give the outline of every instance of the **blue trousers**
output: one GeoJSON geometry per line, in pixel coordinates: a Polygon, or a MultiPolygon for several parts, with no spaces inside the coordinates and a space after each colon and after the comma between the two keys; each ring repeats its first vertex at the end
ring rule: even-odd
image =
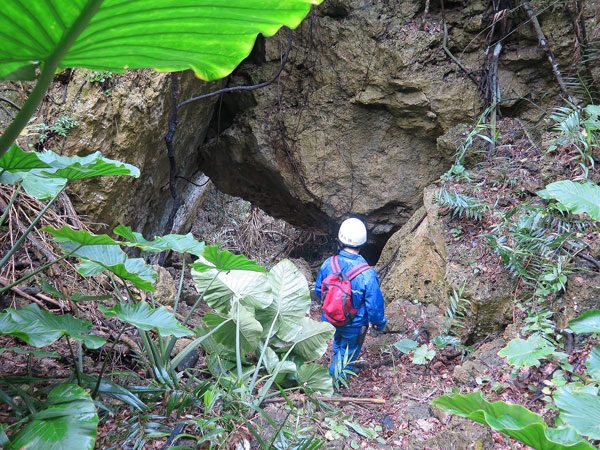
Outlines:
{"type": "Polygon", "coordinates": [[[334,371],[338,358],[340,358],[343,364],[346,353],[348,353],[348,357],[347,364],[341,369],[345,368],[352,371],[355,370],[352,363],[359,357],[367,330],[367,326],[361,327],[350,327],[336,328],[333,341],[333,353],[332,362],[329,367],[329,373],[332,377],[334,375],[334,371]]]}

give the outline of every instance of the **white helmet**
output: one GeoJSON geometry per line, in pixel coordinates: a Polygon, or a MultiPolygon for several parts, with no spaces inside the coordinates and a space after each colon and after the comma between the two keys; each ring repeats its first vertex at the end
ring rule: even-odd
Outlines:
{"type": "Polygon", "coordinates": [[[347,219],[341,224],[338,235],[338,240],[343,244],[350,247],[361,247],[367,240],[367,230],[365,224],[360,219],[354,218],[347,219]]]}

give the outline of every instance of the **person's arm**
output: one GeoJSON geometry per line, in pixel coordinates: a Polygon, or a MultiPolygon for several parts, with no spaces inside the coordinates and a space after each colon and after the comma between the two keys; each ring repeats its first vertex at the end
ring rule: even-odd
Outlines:
{"type": "Polygon", "coordinates": [[[377,276],[373,269],[373,274],[370,274],[366,285],[365,296],[365,302],[370,323],[379,331],[383,331],[387,322],[384,311],[384,299],[379,286],[379,281],[377,276]]]}
{"type": "Polygon", "coordinates": [[[326,277],[325,272],[325,263],[323,263],[320,269],[316,280],[315,287],[315,293],[320,300],[322,300],[322,283],[325,277],[326,277]]]}

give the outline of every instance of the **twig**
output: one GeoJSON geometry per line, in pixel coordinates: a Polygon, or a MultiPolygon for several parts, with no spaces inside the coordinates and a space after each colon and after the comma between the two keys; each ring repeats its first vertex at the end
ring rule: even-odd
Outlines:
{"type": "Polygon", "coordinates": [[[451,52],[447,46],[448,36],[448,32],[446,20],[445,15],[445,9],[444,5],[443,0],[441,0],[441,4],[443,16],[443,27],[444,35],[442,45],[442,47],[445,52],[465,73],[476,85],[480,85],[477,79],[473,74],[473,73],[466,68],[451,52]]]}
{"type": "MultiPolygon", "coordinates": [[[[44,308],[46,307],[42,301],[37,298],[26,293],[20,289],[14,286],[9,289],[16,294],[28,300],[32,301],[36,303],[40,306],[44,308]]],[[[66,307],[59,302],[46,296],[42,296],[41,294],[36,294],[37,296],[42,298],[46,301],[58,307],[62,310],[66,307]]],[[[0,276],[0,284],[7,286],[11,283],[0,276]]]]}
{"type": "MultiPolygon", "coordinates": [[[[325,402],[344,402],[363,403],[367,403],[384,404],[387,402],[383,399],[367,398],[343,397],[314,396],[313,399],[319,400],[325,402]]],[[[287,401],[284,397],[273,397],[264,400],[263,403],[278,403],[287,401]]],[[[290,399],[293,400],[301,400],[300,398],[290,399]]]]}
{"type": "Polygon", "coordinates": [[[0,101],[2,101],[10,105],[17,110],[20,111],[21,108],[14,102],[9,99],[8,99],[4,97],[0,96],[0,101]]]}
{"type": "Polygon", "coordinates": [[[548,59],[552,67],[555,77],[564,96],[569,102],[574,103],[574,99],[570,94],[564,81],[557,62],[540,25],[536,15],[528,0],[524,0],[522,5],[530,20],[538,39],[540,45],[546,53],[548,59]]]}

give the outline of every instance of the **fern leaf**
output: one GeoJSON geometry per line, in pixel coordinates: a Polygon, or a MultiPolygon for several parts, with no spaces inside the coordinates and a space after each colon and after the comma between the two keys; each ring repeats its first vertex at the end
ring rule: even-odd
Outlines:
{"type": "Polygon", "coordinates": [[[539,196],[546,199],[554,199],[563,205],[573,213],[577,214],[582,213],[587,213],[594,220],[600,221],[600,187],[596,185],[579,183],[568,180],[563,180],[547,185],[545,190],[537,192],[539,196]]]}

